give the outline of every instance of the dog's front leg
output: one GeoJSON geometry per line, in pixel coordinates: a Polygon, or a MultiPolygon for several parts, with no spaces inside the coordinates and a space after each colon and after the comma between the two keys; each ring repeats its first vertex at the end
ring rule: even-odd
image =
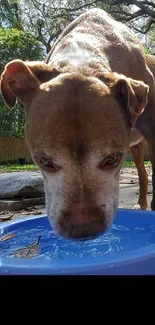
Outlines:
{"type": "Polygon", "coordinates": [[[155,121],[152,120],[149,124],[149,122],[143,125],[139,125],[138,130],[142,133],[148,144],[150,153],[150,158],[152,165],[152,194],[151,209],[154,210],[155,210],[155,121]]]}
{"type": "Polygon", "coordinates": [[[141,141],[141,142],[136,145],[135,145],[130,148],[134,163],[135,163],[138,172],[139,182],[139,193],[138,204],[137,204],[132,208],[137,209],[147,209],[147,200],[148,182],[148,177],[144,164],[144,141],[141,141]]]}

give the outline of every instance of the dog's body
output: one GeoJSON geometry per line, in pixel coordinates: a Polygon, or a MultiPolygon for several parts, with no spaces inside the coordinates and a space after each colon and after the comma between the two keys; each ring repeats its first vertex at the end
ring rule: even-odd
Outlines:
{"type": "MultiPolygon", "coordinates": [[[[133,133],[132,136],[134,140],[134,142],[131,141],[130,146],[130,150],[134,161],[138,171],[139,183],[139,195],[137,204],[132,208],[136,209],[147,209],[148,205],[147,204],[148,182],[148,177],[147,172],[145,168],[144,161],[144,151],[146,142],[145,140],[137,130],[138,129],[134,129],[132,133],[133,133]]],[[[153,55],[146,54],[145,56],[147,64],[153,74],[155,80],[155,56],[153,55]]],[[[153,106],[152,109],[154,109],[153,106]]]]}
{"type": "MultiPolygon", "coordinates": [[[[43,173],[45,189],[47,213],[52,226],[62,235],[73,238],[93,236],[105,231],[111,225],[118,206],[119,190],[119,172],[128,150],[130,143],[134,144],[137,139],[137,133],[135,129],[139,130],[138,137],[145,136],[150,145],[151,152],[153,152],[154,140],[152,136],[154,116],[152,110],[155,104],[154,79],[145,59],[143,48],[138,40],[127,27],[114,20],[106,13],[99,9],[93,9],[83,14],[66,29],[58,39],[48,56],[46,64],[16,60],[9,63],[2,74],[1,83],[1,92],[7,106],[13,107],[17,99],[24,104],[26,115],[25,135],[28,146],[34,160],[43,173]]],[[[155,208],[155,198],[153,194],[152,208],[155,208]]],[[[152,153],[153,171],[155,167],[155,160],[152,153]]]]}

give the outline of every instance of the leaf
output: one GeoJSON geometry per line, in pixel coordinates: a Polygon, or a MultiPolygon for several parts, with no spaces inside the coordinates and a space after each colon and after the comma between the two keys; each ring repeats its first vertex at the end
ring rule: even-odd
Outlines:
{"type": "Polygon", "coordinates": [[[11,218],[15,215],[13,214],[9,216],[0,217],[0,222],[9,221],[7,220],[13,219],[11,218]]]}
{"type": "Polygon", "coordinates": [[[10,254],[11,257],[18,258],[31,258],[37,256],[40,252],[40,246],[39,244],[41,237],[40,235],[36,243],[34,244],[29,245],[24,248],[16,250],[15,252],[10,254]]]}
{"type": "Polygon", "coordinates": [[[0,242],[2,242],[7,240],[16,236],[16,234],[9,234],[5,236],[0,239],[0,242]]]}
{"type": "Polygon", "coordinates": [[[39,215],[43,213],[40,211],[36,211],[32,213],[35,215],[39,215]]]}

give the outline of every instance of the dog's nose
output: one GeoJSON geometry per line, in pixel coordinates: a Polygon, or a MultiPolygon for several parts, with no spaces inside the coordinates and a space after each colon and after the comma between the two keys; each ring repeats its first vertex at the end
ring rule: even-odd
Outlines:
{"type": "Polygon", "coordinates": [[[59,230],[60,234],[66,237],[73,239],[87,239],[94,238],[103,233],[107,230],[107,224],[106,224],[104,216],[101,217],[101,215],[97,217],[92,219],[92,218],[89,219],[88,217],[80,215],[76,220],[72,217],[74,216],[65,213],[65,214],[59,221],[59,230]]]}
{"type": "Polygon", "coordinates": [[[101,223],[98,224],[94,222],[93,222],[89,224],[74,225],[70,225],[70,226],[66,228],[66,234],[68,238],[82,240],[86,240],[93,239],[100,235],[105,231],[105,228],[101,227],[101,223]]]}

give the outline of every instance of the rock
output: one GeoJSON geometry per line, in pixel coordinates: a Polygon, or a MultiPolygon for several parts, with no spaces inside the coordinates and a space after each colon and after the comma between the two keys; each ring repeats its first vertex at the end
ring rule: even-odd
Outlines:
{"type": "Polygon", "coordinates": [[[0,199],[6,199],[31,198],[35,198],[44,197],[44,192],[43,177],[41,173],[39,172],[23,171],[25,172],[17,172],[5,173],[0,175],[0,199]]]}
{"type": "Polygon", "coordinates": [[[25,209],[29,207],[33,207],[35,205],[45,204],[45,200],[44,197],[39,197],[41,198],[34,198],[14,200],[13,199],[7,200],[0,200],[0,211],[19,211],[23,209],[25,209]]]}

